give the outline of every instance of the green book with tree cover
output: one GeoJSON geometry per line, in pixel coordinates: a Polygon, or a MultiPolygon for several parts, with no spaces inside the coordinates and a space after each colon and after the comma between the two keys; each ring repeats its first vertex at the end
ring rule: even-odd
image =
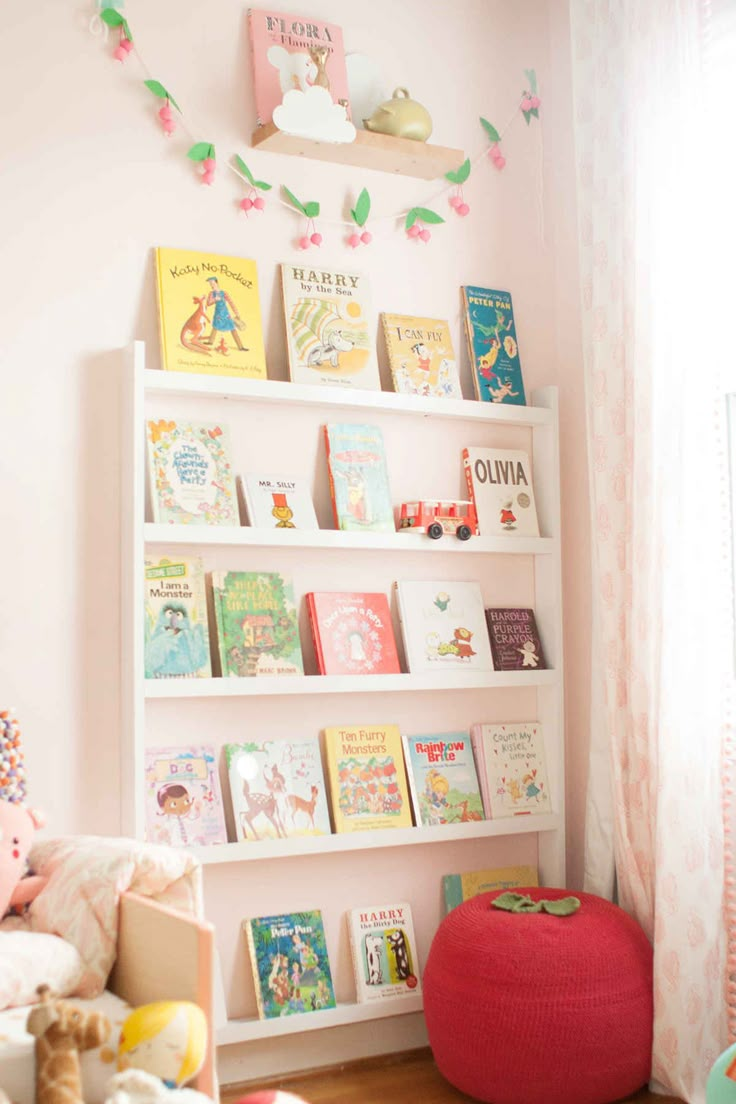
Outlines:
{"type": "Polygon", "coordinates": [[[297,619],[297,613],[291,581],[278,573],[237,572],[213,572],[211,578],[221,669],[222,676],[245,677],[288,675],[304,675],[297,619]]]}

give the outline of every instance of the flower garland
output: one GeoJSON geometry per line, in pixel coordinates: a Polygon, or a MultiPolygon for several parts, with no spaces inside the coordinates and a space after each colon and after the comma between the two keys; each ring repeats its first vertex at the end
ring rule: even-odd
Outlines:
{"type": "MultiPolygon", "coordinates": [[[[441,188],[420,205],[376,217],[372,221],[391,221],[402,225],[408,241],[428,243],[432,236],[429,227],[445,223],[445,219],[431,206],[447,192],[449,206],[458,217],[464,218],[471,212],[463,194],[463,186],[469,178],[472,168],[487,157],[499,173],[506,166],[506,158],[501,146],[506,133],[518,116],[522,115],[527,125],[539,117],[540,101],[535,70],[524,70],[527,83],[505,127],[500,131],[484,117],[479,118],[488,142],[472,159],[468,158],[456,169],[445,174],[441,188]]],[[[133,53],[144,73],[143,83],[156,99],[164,101],[157,113],[167,139],[175,133],[178,122],[191,143],[185,155],[200,168],[200,181],[206,185],[214,184],[217,165],[215,144],[198,138],[187,126],[182,110],[166,86],[152,77],[138,50],[129,24],[116,5],[119,0],[97,0],[96,10],[90,22],[90,31],[107,39],[110,30],[117,32],[117,44],[112,52],[113,60],[124,64],[133,53]]],[[[322,245],[323,237],[315,221],[320,215],[320,202],[313,200],[302,202],[285,185],[281,185],[282,198],[276,200],[280,205],[301,215],[304,221],[296,243],[301,250],[322,245]]],[[[374,235],[365,228],[371,209],[371,197],[364,187],[351,211],[351,219],[323,220],[327,223],[349,229],[344,243],[353,249],[371,244],[374,235]]],[[[271,190],[271,184],[257,178],[242,158],[235,153],[227,165],[248,187],[248,193],[237,205],[247,216],[254,212],[262,212],[266,205],[263,193],[271,190]]]]}

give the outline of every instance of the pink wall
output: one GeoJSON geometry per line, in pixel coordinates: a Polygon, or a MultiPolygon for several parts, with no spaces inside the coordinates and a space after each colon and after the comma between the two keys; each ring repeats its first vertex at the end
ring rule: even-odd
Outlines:
{"type": "MultiPolygon", "coordinates": [[[[119,502],[118,349],[137,337],[149,341],[152,363],[157,363],[156,311],[151,246],[163,244],[257,257],[270,376],[287,377],[276,264],[291,257],[297,222],[270,198],[265,215],[247,220],[235,210],[240,184],[222,165],[214,189],[200,186],[182,154],[185,138],[165,141],[133,58],[122,68],[86,27],[92,5],[40,0],[8,9],[2,32],[1,100],[6,106],[4,132],[2,300],[5,306],[0,354],[2,387],[3,587],[0,663],[3,702],[16,706],[25,736],[32,801],[45,809],[51,831],[115,832],[118,828],[119,656],[119,502]]],[[[304,10],[343,25],[347,48],[380,57],[389,89],[401,83],[430,108],[435,121],[433,141],[475,153],[483,144],[479,113],[503,126],[511,115],[528,65],[538,69],[545,131],[517,119],[505,143],[509,163],[501,175],[484,161],[465,189],[472,216],[461,221],[444,205],[448,220],[428,248],[409,244],[391,223],[375,224],[375,244],[355,258],[342,243],[337,227],[325,225],[321,260],[359,266],[372,280],[375,309],[449,317],[462,362],[465,395],[472,393],[459,316],[458,286],[464,282],[509,287],[513,292],[527,389],[556,382],[561,390],[568,755],[570,885],[580,884],[587,737],[589,566],[587,483],[577,289],[569,45],[565,0],[459,0],[454,4],[377,1],[370,5],[316,0],[304,10]]],[[[349,191],[369,186],[376,215],[426,200],[436,188],[420,181],[267,155],[247,155],[253,113],[244,6],[235,0],[206,5],[189,0],[128,1],[126,10],[152,74],[171,88],[200,138],[216,142],[221,157],[239,150],[266,180],[282,181],[335,216],[349,191]]]]}

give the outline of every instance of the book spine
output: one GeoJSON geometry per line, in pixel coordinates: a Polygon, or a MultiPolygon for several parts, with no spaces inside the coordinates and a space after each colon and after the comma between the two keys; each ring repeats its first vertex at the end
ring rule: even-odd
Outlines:
{"type": "Polygon", "coordinates": [[[252,922],[246,919],[243,923],[249,949],[249,954],[254,983],[256,1000],[259,1019],[263,1020],[267,1018],[265,1012],[262,993],[254,940],[252,930],[252,922]]]}
{"type": "Polygon", "coordinates": [[[314,600],[314,594],[310,592],[305,595],[309,623],[314,650],[319,674],[323,675],[327,673],[325,667],[324,654],[322,648],[317,611],[314,600]]]}
{"type": "Polygon", "coordinates": [[[493,669],[497,671],[504,670],[504,666],[501,660],[501,654],[497,643],[495,639],[494,624],[491,617],[492,610],[486,608],[485,615],[492,657],[493,669]]]}
{"type": "Polygon", "coordinates": [[[396,597],[396,606],[398,614],[400,632],[403,643],[407,671],[411,673],[413,664],[412,659],[409,635],[405,623],[405,618],[402,606],[402,598],[399,584],[395,581],[394,586],[396,597]]]}
{"type": "Polygon", "coordinates": [[[423,827],[419,799],[414,773],[414,765],[410,748],[410,738],[402,733],[401,737],[408,784],[411,797],[411,802],[413,809],[413,816],[414,824],[418,827],[423,827]]]}
{"type": "Polygon", "coordinates": [[[340,737],[337,729],[324,729],[324,745],[327,780],[329,790],[330,806],[334,833],[342,833],[349,830],[346,826],[339,805],[339,780],[337,774],[337,767],[335,741],[340,737]]]}
{"type": "Polygon", "coordinates": [[[256,114],[255,124],[256,128],[260,128],[267,121],[262,118],[260,99],[261,101],[259,73],[257,63],[254,27],[254,11],[249,8],[247,14],[251,63],[251,71],[253,75],[254,95],[256,114]]]}
{"type": "Polygon", "coordinates": [[[478,512],[478,505],[475,498],[474,491],[472,473],[472,465],[468,448],[464,448],[462,453],[464,474],[469,498],[473,503],[478,512]]]}
{"type": "Polygon", "coordinates": [[[442,878],[445,915],[463,902],[462,881],[462,875],[447,875],[442,878]]]}
{"type": "Polygon", "coordinates": [[[212,572],[211,581],[217,640],[217,648],[220,665],[220,673],[222,677],[230,676],[230,670],[227,655],[225,632],[224,614],[222,608],[222,597],[226,587],[227,572],[212,572]]]}
{"type": "Polygon", "coordinates": [[[474,391],[475,396],[477,401],[485,401],[479,385],[478,370],[478,365],[474,350],[473,333],[472,323],[470,317],[466,289],[462,286],[460,290],[461,296],[461,305],[464,322],[464,331],[465,333],[474,391]]]}
{"type": "Polygon", "coordinates": [[[330,494],[333,513],[334,525],[337,530],[341,529],[335,486],[335,481],[332,468],[329,427],[326,424],[323,428],[326,452],[330,494]]]}
{"type": "Polygon", "coordinates": [[[360,936],[355,930],[355,926],[352,914],[349,911],[346,915],[350,952],[356,991],[356,998],[358,1003],[366,1003],[368,999],[366,993],[363,975],[360,946],[360,936]]]}

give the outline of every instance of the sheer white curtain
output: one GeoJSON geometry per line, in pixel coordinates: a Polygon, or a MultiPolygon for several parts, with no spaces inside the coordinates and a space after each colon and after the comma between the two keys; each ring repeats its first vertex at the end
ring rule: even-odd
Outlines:
{"type": "Polygon", "coordinates": [[[734,306],[725,303],[719,269],[725,225],[720,182],[715,177],[720,142],[730,141],[725,114],[718,135],[707,80],[709,7],[701,0],[571,0],[581,275],[594,552],[592,605],[594,645],[591,730],[591,767],[586,840],[586,889],[610,897],[616,882],[619,903],[639,921],[653,940],[655,955],[655,1022],[653,1077],[661,1087],[690,1101],[702,1101],[707,1071],[727,1042],[722,757],[727,695],[732,675],[729,539],[722,364],[734,306]]]}

